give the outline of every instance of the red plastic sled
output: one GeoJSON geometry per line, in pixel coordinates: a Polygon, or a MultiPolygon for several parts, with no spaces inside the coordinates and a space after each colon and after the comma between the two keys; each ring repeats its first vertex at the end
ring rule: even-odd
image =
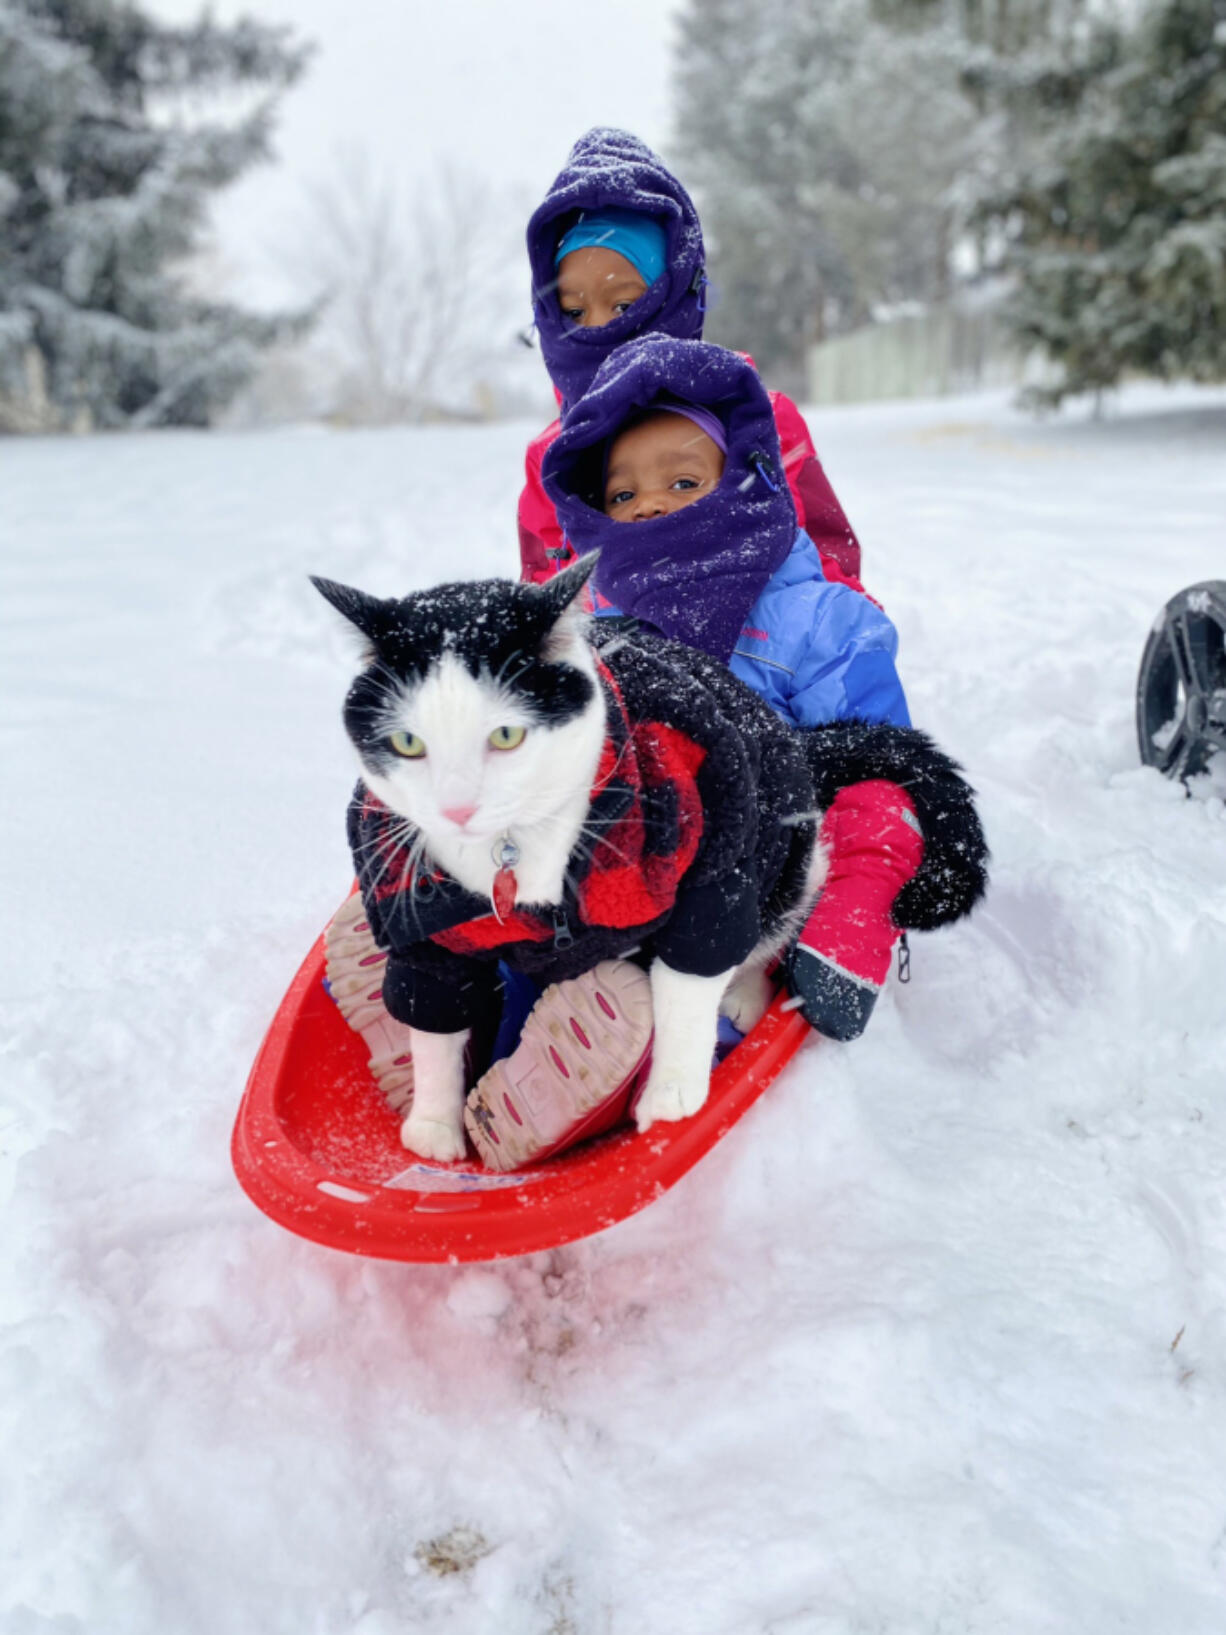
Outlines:
{"type": "Polygon", "coordinates": [[[233,1131],[232,1158],[237,1178],[253,1202],[277,1223],[310,1240],[359,1255],[418,1263],[489,1261],[556,1247],[606,1228],[638,1211],[671,1187],[722,1137],[773,1081],[810,1031],[803,1018],[777,1000],[761,1022],[713,1073],[710,1097],[701,1112],[678,1124],[655,1125],[645,1136],[626,1126],[531,1168],[498,1175],[473,1162],[448,1164],[419,1159],[399,1143],[399,1117],[387,1106],[367,1070],[365,1050],[324,988],[324,944],[321,936],[303,963],[278,1009],[253,1066],[233,1131]]]}

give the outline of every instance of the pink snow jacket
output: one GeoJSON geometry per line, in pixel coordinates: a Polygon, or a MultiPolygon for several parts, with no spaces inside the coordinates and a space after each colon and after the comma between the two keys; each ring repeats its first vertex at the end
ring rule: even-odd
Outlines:
{"type": "MultiPolygon", "coordinates": [[[[780,440],[784,468],[799,522],[816,546],[825,578],[863,593],[860,546],[821,465],[803,416],[793,401],[781,392],[769,391],[780,440]]],[[[541,480],[542,456],[560,433],[561,423],[557,418],[528,445],[525,461],[526,482],[519,501],[518,517],[522,580],[541,583],[574,557],[541,480]]]]}

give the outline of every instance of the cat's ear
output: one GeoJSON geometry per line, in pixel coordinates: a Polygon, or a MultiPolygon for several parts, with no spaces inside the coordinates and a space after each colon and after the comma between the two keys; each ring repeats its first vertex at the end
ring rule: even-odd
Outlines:
{"type": "Polygon", "coordinates": [[[596,567],[600,552],[594,551],[582,556],[568,567],[536,587],[536,593],[549,609],[555,621],[561,617],[580,595],[596,567]]]}
{"type": "Polygon", "coordinates": [[[382,600],[351,587],[317,576],[311,576],[311,582],[324,598],[371,642],[375,643],[384,632],[387,624],[387,604],[382,600]]]}
{"type": "Polygon", "coordinates": [[[581,557],[567,568],[533,590],[534,594],[545,606],[548,611],[550,622],[539,649],[540,658],[547,663],[564,662],[578,633],[583,617],[583,609],[579,599],[596,565],[598,553],[592,552],[581,557]]]}

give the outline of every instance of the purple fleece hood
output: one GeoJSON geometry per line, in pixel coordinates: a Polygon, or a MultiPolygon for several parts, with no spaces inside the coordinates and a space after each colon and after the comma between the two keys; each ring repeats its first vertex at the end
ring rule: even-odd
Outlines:
{"type": "Polygon", "coordinates": [[[601,366],[587,394],[563,412],[561,433],[545,453],[542,480],[568,540],[580,555],[599,548],[596,589],[624,612],[726,663],[756,600],[791,550],[799,524],[784,472],[772,404],[755,368],[737,354],[706,342],[651,335],[626,343],[601,366]],[[603,473],[606,442],[635,414],[663,396],[710,409],[725,426],[728,446],[722,477],[713,492],[667,516],[631,523],[613,521],[603,513],[603,473]]]}
{"type": "Polygon", "coordinates": [[[604,359],[626,340],[650,331],[684,338],[701,336],[704,315],[705,255],[699,219],[687,191],[645,144],[628,132],[599,126],[582,136],[526,229],[532,281],[534,316],[548,373],[567,406],[587,389],[604,359]],[[557,303],[555,257],[559,237],[583,211],[616,205],[655,217],[666,230],[666,270],[625,313],[606,326],[586,329],[567,324],[557,303]]]}

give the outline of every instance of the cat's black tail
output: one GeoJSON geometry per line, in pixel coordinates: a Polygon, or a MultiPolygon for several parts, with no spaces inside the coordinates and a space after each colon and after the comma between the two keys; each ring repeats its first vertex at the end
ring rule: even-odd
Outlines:
{"type": "Polygon", "coordinates": [[[961,775],[961,768],[922,731],[849,719],[805,731],[819,808],[827,808],[840,788],[863,781],[886,779],[904,788],[914,804],[925,843],[921,867],[900,892],[893,909],[893,919],[902,930],[930,930],[962,917],[983,897],[987,882],[988,847],[974,801],[974,791],[961,775]]]}

